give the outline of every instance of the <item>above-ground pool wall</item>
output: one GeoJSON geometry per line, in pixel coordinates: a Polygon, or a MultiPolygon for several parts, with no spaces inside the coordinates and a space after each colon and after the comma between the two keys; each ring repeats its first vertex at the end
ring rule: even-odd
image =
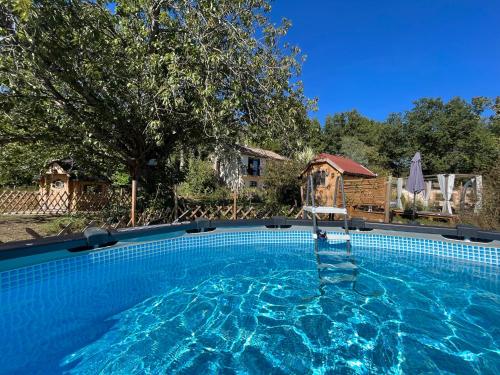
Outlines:
{"type": "MultiPolygon", "coordinates": [[[[218,221],[200,220],[188,223],[139,227],[112,232],[104,232],[107,241],[94,243],[94,238],[89,238],[88,233],[73,234],[68,236],[52,237],[35,240],[14,242],[0,245],[0,271],[66,257],[71,257],[91,251],[106,251],[110,239],[118,243],[117,247],[126,247],[131,244],[126,241],[141,242],[160,239],[167,241],[175,241],[167,238],[175,236],[185,238],[188,232],[202,232],[188,236],[191,238],[202,237],[209,241],[217,241],[221,238],[225,241],[257,240],[256,236],[260,236],[260,241],[311,241],[312,223],[308,220],[294,220],[281,217],[270,219],[258,220],[218,221]],[[222,232],[236,232],[240,235],[229,234],[225,237],[219,237],[222,232]],[[243,235],[239,232],[251,232],[255,233],[243,235]],[[203,232],[215,229],[215,232],[203,232]]],[[[480,230],[476,228],[452,228],[386,224],[365,222],[353,219],[349,222],[353,246],[363,246],[378,249],[385,249],[426,254],[434,254],[439,256],[485,263],[499,266],[500,233],[480,230]],[[482,243],[447,239],[442,236],[460,239],[467,237],[479,239],[482,243]]],[[[342,231],[343,221],[319,222],[319,228],[333,232],[342,231]]]]}

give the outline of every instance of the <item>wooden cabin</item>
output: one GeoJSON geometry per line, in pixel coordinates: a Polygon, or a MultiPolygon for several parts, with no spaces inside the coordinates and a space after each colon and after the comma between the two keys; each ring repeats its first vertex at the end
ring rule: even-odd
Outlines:
{"type": "MultiPolygon", "coordinates": [[[[374,221],[388,221],[389,217],[388,191],[390,184],[386,178],[377,178],[377,175],[361,164],[342,156],[321,153],[310,162],[301,174],[302,182],[302,198],[304,203],[305,201],[307,178],[311,173],[314,177],[315,191],[315,204],[318,206],[334,206],[334,198],[337,181],[342,174],[345,188],[346,201],[349,217],[356,217],[374,221]]],[[[342,206],[342,199],[339,186],[337,192],[337,206],[342,206]]]]}
{"type": "Polygon", "coordinates": [[[305,194],[306,183],[308,175],[312,174],[316,176],[315,181],[315,200],[317,205],[328,206],[332,206],[334,202],[333,197],[337,180],[341,174],[346,182],[347,180],[374,179],[377,175],[362,165],[348,158],[341,156],[322,153],[309,162],[307,166],[301,175],[303,182],[303,190],[305,194]]]}
{"type": "Polygon", "coordinates": [[[84,171],[70,158],[54,160],[46,165],[40,176],[39,183],[39,189],[45,205],[50,205],[51,210],[64,212],[74,210],[85,210],[89,208],[88,206],[93,204],[96,199],[101,199],[107,193],[111,183],[107,178],[100,176],[90,174],[84,171]]]}

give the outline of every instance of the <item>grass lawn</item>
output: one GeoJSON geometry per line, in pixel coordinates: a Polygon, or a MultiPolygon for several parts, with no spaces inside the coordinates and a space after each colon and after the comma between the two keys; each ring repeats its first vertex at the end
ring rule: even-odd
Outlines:
{"type": "MultiPolygon", "coordinates": [[[[26,232],[26,228],[30,228],[41,235],[46,236],[55,235],[61,231],[63,227],[71,223],[71,231],[76,232],[83,230],[91,219],[82,217],[72,216],[0,216],[0,242],[3,242],[32,239],[32,237],[26,232]]],[[[416,220],[422,225],[442,226],[454,228],[455,224],[445,222],[433,221],[420,218],[416,220]]],[[[392,223],[408,223],[410,220],[402,218],[395,218],[392,223]]]]}
{"type": "Polygon", "coordinates": [[[31,228],[36,232],[43,236],[55,235],[61,231],[61,227],[66,225],[72,223],[71,227],[73,231],[77,231],[83,229],[90,220],[81,217],[59,216],[0,216],[0,241],[3,242],[31,239],[32,237],[26,232],[26,228],[31,228]]]}

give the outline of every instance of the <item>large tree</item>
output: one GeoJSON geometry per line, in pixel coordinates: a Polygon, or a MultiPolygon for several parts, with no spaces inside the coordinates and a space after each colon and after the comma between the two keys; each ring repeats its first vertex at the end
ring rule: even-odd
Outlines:
{"type": "Polygon", "coordinates": [[[378,144],[382,125],[378,122],[361,115],[357,110],[351,110],[353,111],[338,113],[332,116],[326,116],[324,131],[325,151],[333,153],[340,153],[342,146],[342,137],[355,137],[368,146],[374,146],[378,144]]]}
{"type": "Polygon", "coordinates": [[[488,123],[480,116],[486,107],[487,101],[477,98],[470,103],[460,98],[454,98],[446,103],[439,99],[430,99],[424,98],[415,102],[414,108],[406,113],[404,121],[409,142],[409,151],[413,153],[417,151],[421,152],[423,156],[423,167],[425,173],[456,173],[487,172],[498,159],[500,154],[498,140],[488,128],[488,123]]]}
{"type": "Polygon", "coordinates": [[[42,139],[85,147],[92,152],[122,163],[134,178],[142,173],[151,159],[164,160],[180,147],[187,148],[194,144],[231,144],[239,139],[265,136],[279,138],[303,125],[306,102],[300,82],[293,79],[299,72],[298,49],[285,47],[280,41],[289,25],[274,26],[267,18],[270,7],[267,0],[119,0],[115,1],[71,0],[12,0],[0,6],[0,144],[36,142],[42,139]]]}

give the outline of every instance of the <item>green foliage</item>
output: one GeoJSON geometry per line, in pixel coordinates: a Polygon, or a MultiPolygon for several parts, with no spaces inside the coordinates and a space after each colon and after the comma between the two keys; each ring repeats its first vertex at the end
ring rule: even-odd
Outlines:
{"type": "Polygon", "coordinates": [[[460,212],[460,218],[462,222],[475,225],[482,228],[494,230],[500,230],[500,163],[496,163],[496,164],[487,175],[484,176],[483,183],[482,207],[479,213],[475,214],[470,212],[460,212]]]}
{"type": "Polygon", "coordinates": [[[402,114],[391,114],[388,118],[382,130],[381,135],[379,148],[380,157],[384,167],[392,171],[394,175],[399,176],[403,175],[407,172],[410,165],[410,161],[413,155],[411,150],[408,136],[402,114]]]}
{"type": "Polygon", "coordinates": [[[185,180],[179,187],[178,191],[180,195],[190,198],[195,198],[207,195],[213,194],[216,190],[220,188],[221,184],[211,163],[208,161],[197,159],[191,159],[189,163],[188,172],[185,180]]]}
{"type": "Polygon", "coordinates": [[[142,175],[149,178],[148,161],[155,158],[159,165],[166,162],[179,145],[188,148],[201,144],[231,144],[240,139],[256,137],[281,140],[283,149],[292,147],[284,135],[301,132],[309,103],[304,97],[301,83],[293,78],[300,72],[300,50],[283,46],[281,41],[289,26],[288,22],[276,26],[267,19],[270,9],[268,0],[244,1],[222,0],[215,3],[174,0],[168,2],[123,0],[112,1],[116,12],[108,10],[109,1],[57,0],[35,0],[30,7],[18,7],[11,1],[1,5],[0,54],[0,145],[16,142],[27,144],[42,140],[50,144],[63,144],[90,149],[93,154],[120,164],[133,176],[142,175]]]}
{"type": "Polygon", "coordinates": [[[409,151],[418,150],[423,154],[423,169],[425,174],[448,172],[452,173],[461,172],[465,173],[486,171],[499,156],[498,141],[492,137],[477,111],[482,108],[470,104],[459,98],[455,98],[446,103],[439,99],[422,99],[416,102],[414,108],[406,114],[404,121],[409,142],[409,151]]]}
{"type": "Polygon", "coordinates": [[[28,148],[16,143],[13,143],[0,147],[0,185],[29,185],[33,183],[43,167],[47,154],[45,148],[35,144],[28,148]]]}
{"type": "Polygon", "coordinates": [[[265,202],[266,192],[261,189],[257,188],[245,187],[239,192],[237,197],[238,201],[238,203],[240,203],[244,205],[249,205],[261,203],[265,202]]]}
{"type": "Polygon", "coordinates": [[[89,174],[94,175],[111,176],[116,169],[116,165],[111,159],[99,157],[102,155],[93,153],[91,149],[65,144],[47,144],[43,139],[27,145],[19,142],[9,143],[0,147],[0,185],[30,185],[37,182],[47,163],[53,160],[71,157],[77,162],[79,168],[89,174]]]}
{"type": "Polygon", "coordinates": [[[335,154],[341,152],[342,140],[343,137],[355,137],[368,146],[377,145],[379,140],[382,128],[382,124],[364,117],[355,110],[354,111],[336,114],[333,116],[327,116],[325,123],[323,136],[325,141],[325,147],[324,151],[335,154]]]}
{"type": "Polygon", "coordinates": [[[419,150],[423,158],[423,169],[425,174],[448,173],[484,173],[494,166],[500,155],[500,139],[499,135],[500,123],[500,97],[494,101],[483,97],[477,97],[468,102],[456,97],[446,103],[439,99],[421,99],[415,102],[413,108],[405,113],[391,114],[384,123],[373,121],[354,111],[328,116],[323,129],[324,151],[332,153],[343,154],[367,166],[375,171],[390,171],[397,176],[407,174],[412,156],[419,150]],[[483,115],[489,108],[495,113],[488,118],[483,115]]]}
{"type": "Polygon", "coordinates": [[[310,147],[307,147],[297,152],[293,155],[293,159],[300,163],[305,167],[309,161],[310,161],[316,156],[318,152],[314,150],[314,149],[310,147]]]}
{"type": "Polygon", "coordinates": [[[494,112],[494,113],[489,119],[488,124],[487,124],[490,130],[496,137],[500,137],[500,96],[497,96],[495,100],[494,104],[492,104],[491,108],[494,112]]]}
{"type": "Polygon", "coordinates": [[[299,205],[301,201],[300,192],[301,183],[299,176],[305,166],[303,163],[293,160],[283,162],[278,162],[268,161],[266,164],[266,169],[264,179],[264,183],[266,187],[266,200],[268,204],[299,205]]]}
{"type": "MultiPolygon", "coordinates": [[[[316,154],[322,152],[324,147],[324,143],[321,125],[317,118],[312,120],[307,120],[304,128],[301,132],[301,134],[296,135],[299,141],[296,148],[294,150],[295,152],[300,150],[309,149],[316,154]]],[[[286,156],[293,156],[293,153],[290,153],[286,156]]]]}
{"type": "Polygon", "coordinates": [[[113,185],[120,186],[129,186],[130,184],[130,177],[127,172],[121,171],[117,171],[112,175],[111,180],[113,185]]]}
{"type": "Polygon", "coordinates": [[[373,147],[367,145],[363,142],[357,138],[352,136],[345,136],[341,138],[341,145],[339,153],[355,161],[364,165],[374,164],[376,161],[378,155],[377,150],[373,147]]]}

